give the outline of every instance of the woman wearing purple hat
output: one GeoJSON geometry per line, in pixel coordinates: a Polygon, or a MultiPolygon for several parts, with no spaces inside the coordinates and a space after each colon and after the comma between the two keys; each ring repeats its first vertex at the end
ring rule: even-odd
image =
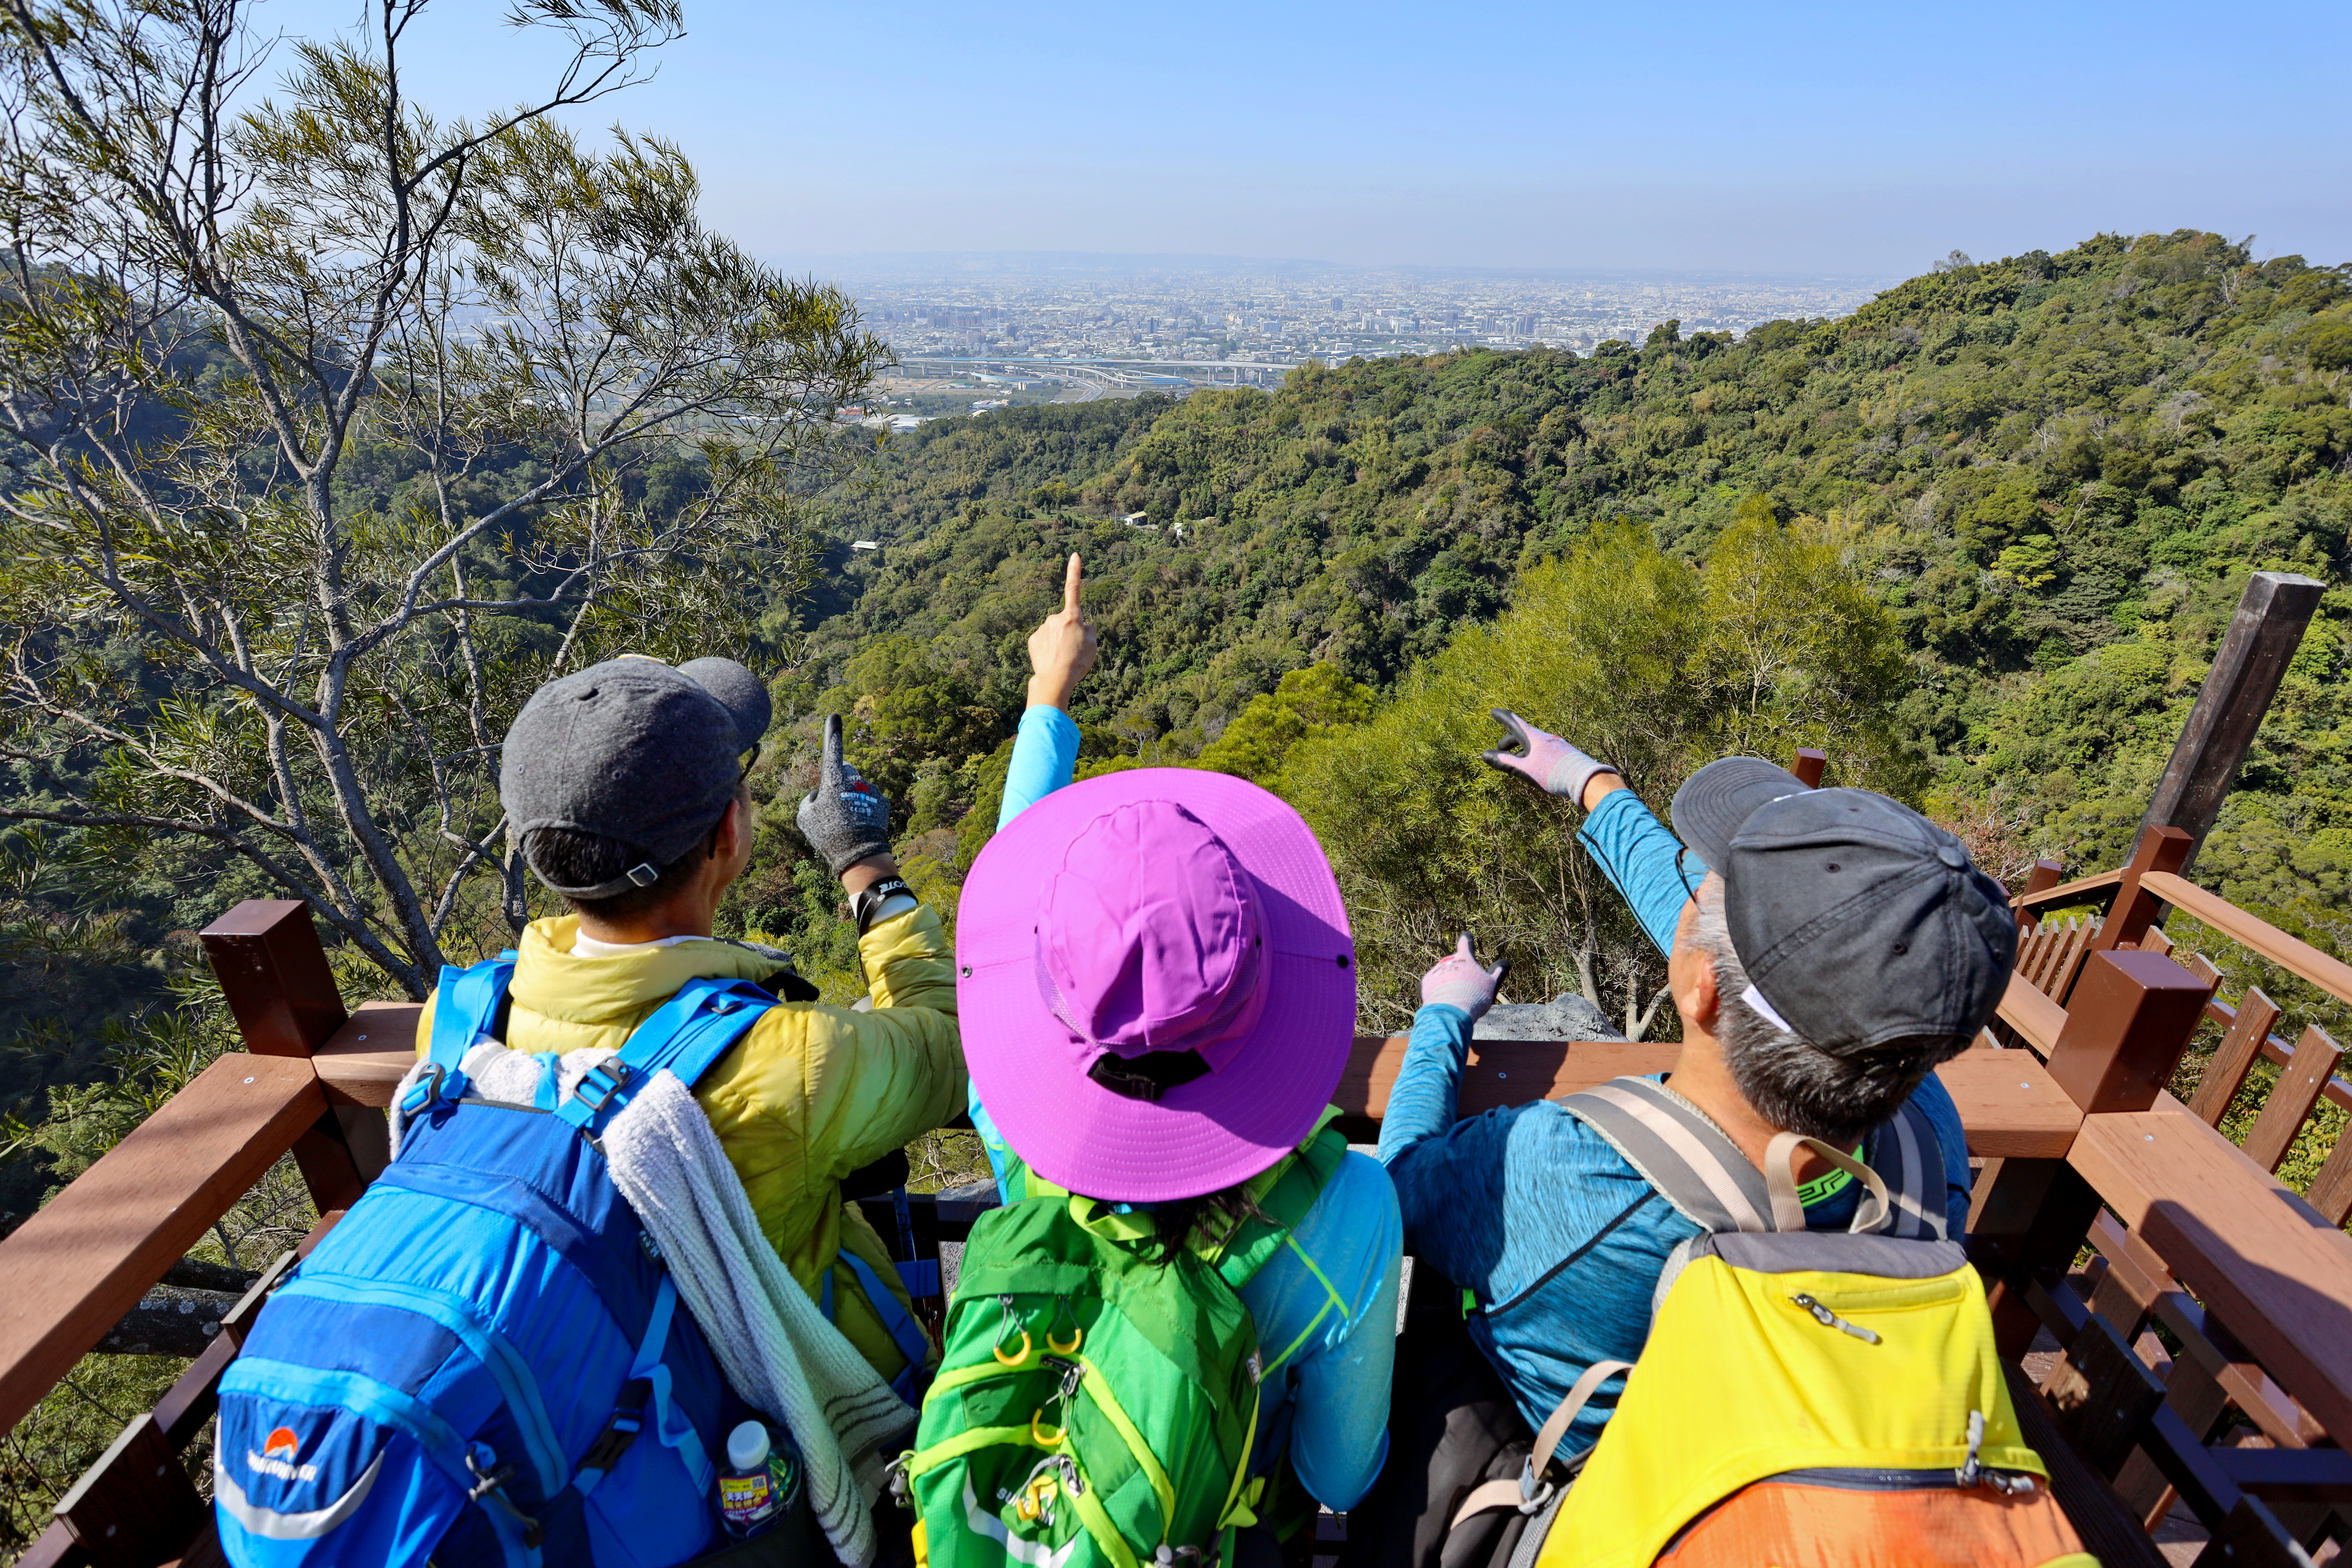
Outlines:
{"type": "MultiPolygon", "coordinates": [[[[959,906],[959,991],[973,1115],[1008,1204],[1026,1196],[1029,1175],[1100,1202],[1154,1214],[1162,1237],[1178,1246],[1195,1225],[1240,1213],[1240,1187],[1293,1156],[1321,1126],[1352,1041],[1356,1002],[1353,947],[1335,879],[1313,835],[1289,805],[1249,781],[1189,769],[1135,769],[1070,785],[1079,734],[1066,711],[1073,688],[1094,662],[1096,639],[1080,609],[1080,560],[1068,561],[1065,605],[1031,637],[1032,678],[996,836],[975,863],[959,906]]],[[[1251,1474],[1267,1475],[1286,1457],[1307,1491],[1337,1511],[1366,1494],[1384,1461],[1402,1248],[1400,1212],[1386,1172],[1368,1156],[1346,1153],[1280,1251],[1240,1289],[1265,1362],[1251,1474]]]]}

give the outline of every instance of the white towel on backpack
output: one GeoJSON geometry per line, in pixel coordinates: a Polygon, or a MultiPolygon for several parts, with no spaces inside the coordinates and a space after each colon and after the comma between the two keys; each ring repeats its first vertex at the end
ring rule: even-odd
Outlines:
{"type": "MultiPolygon", "coordinates": [[[[871,1507],[883,1484],[886,1444],[908,1434],[916,1415],[817,1308],[767,1241],[739,1178],[689,1089],[667,1069],[656,1073],[608,1125],[601,1141],[613,1180],[660,1249],[682,1298],[739,1395],[787,1427],[803,1458],[812,1511],[835,1552],[850,1568],[868,1568],[877,1554],[871,1507]]],[[[470,1097],[530,1106],[544,1070],[538,1059],[489,1041],[464,1058],[470,1097]]],[[[566,1095],[589,1068],[614,1054],[607,1048],[568,1053],[558,1064],[560,1090],[566,1095]]],[[[419,1061],[394,1094],[391,1135],[395,1154],[404,1125],[399,1106],[429,1067],[419,1061]]]]}
{"type": "Polygon", "coordinates": [[[784,1422],[803,1457],[813,1512],[836,1554],[854,1568],[866,1568],[877,1555],[871,1506],[883,1483],[886,1444],[908,1435],[916,1415],[820,1310],[766,1241],[738,1176],[690,1090],[666,1068],[655,1076],[609,1124],[602,1140],[614,1180],[652,1236],[731,1384],[745,1400],[784,1422]]]}

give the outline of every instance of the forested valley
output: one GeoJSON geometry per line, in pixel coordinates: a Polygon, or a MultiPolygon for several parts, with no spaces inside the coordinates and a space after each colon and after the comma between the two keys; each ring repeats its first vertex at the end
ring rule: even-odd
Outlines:
{"type": "MultiPolygon", "coordinates": [[[[813,569],[738,556],[706,588],[772,670],[782,723],[754,778],[767,804],[759,854],[721,923],[786,945],[836,997],[856,993],[856,959],[836,893],[790,826],[819,717],[848,714],[853,755],[895,800],[901,850],[919,888],[945,905],[993,826],[1026,671],[1023,639],[1054,602],[1066,553],[1080,552],[1104,657],[1078,694],[1084,773],[1142,765],[1215,766],[1276,788],[1307,815],[1339,869],[1364,952],[1364,1025],[1391,1029],[1409,1016],[1412,979],[1457,928],[1513,960],[1515,1000],[1580,990],[1638,1032],[1671,1033],[1658,959],[1573,842],[1574,813],[1509,790],[1475,758],[1498,734],[1485,710],[1507,706],[1614,761],[1661,810],[1689,769],[1722,752],[1826,748],[1832,776],[1909,799],[1965,834],[1990,869],[2014,880],[2037,854],[2089,872],[2119,859],[2248,573],[2285,568],[2332,584],[2242,781],[2195,869],[2200,881],[2336,952],[2352,925],[2352,766],[2342,738],[2352,489],[2352,268],[2263,261],[2220,236],[2185,230],[1930,271],[1840,321],[1770,322],[1737,340],[1662,323],[1643,345],[1309,364],[1280,388],[1001,410],[898,436],[820,500],[813,569]]],[[[223,1036],[189,932],[236,898],[269,891],[248,869],[185,844],[126,868],[121,834],[31,827],[13,834],[5,894],[11,1167],[0,1203],[19,1216],[223,1036]]],[[[395,515],[432,478],[386,451],[362,454],[341,481],[356,502],[395,515]]],[[[711,483],[702,457],[685,447],[632,473],[635,505],[677,512],[711,483]]],[[[478,508],[528,488],[529,459],[494,457],[467,479],[478,508]]],[[[506,940],[495,902],[444,940],[455,962],[506,940]]],[[[400,992],[346,945],[337,965],[354,994],[400,992]]],[[[20,752],[12,789],[21,801],[51,787],[20,752]]]]}
{"type": "MultiPolygon", "coordinates": [[[[923,426],[836,498],[804,658],[778,685],[788,711],[851,713],[857,754],[898,800],[931,876],[949,886],[991,831],[1025,672],[1023,641],[1055,593],[1064,553],[1081,552],[1105,655],[1078,696],[1087,770],[1151,764],[1215,766],[1267,783],[1306,811],[1341,870],[1366,952],[1365,1021],[1397,1026],[1434,943],[1464,926],[1513,959],[1522,997],[1576,988],[1638,1019],[1664,973],[1572,842],[1573,815],[1518,796],[1475,762],[1507,705],[1616,761],[1661,809],[1688,769],[1721,752],[1825,746],[1837,778],[1910,799],[1965,833],[1991,870],[2013,879],[2040,854],[2093,871],[2120,859],[2249,572],[2278,567],[2332,585],[2196,874],[2231,899],[2340,951],[2352,868],[2352,777],[2341,736],[2352,460],[2352,268],[2252,259],[2243,245],[2187,230],[1928,272],[1839,321],[1774,321],[1737,340],[1661,325],[1639,350],[1465,353],[1302,369],[1281,389],[1013,410],[923,426]]],[[[740,919],[815,948],[832,916],[817,879],[794,876],[789,830],[772,813],[776,848],[744,891],[740,919]]]]}

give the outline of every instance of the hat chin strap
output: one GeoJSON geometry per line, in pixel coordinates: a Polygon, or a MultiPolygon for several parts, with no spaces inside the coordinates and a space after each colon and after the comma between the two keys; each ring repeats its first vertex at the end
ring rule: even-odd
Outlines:
{"type": "Polygon", "coordinates": [[[1212,1069],[1196,1049],[1178,1051],[1153,1051],[1134,1058],[1123,1058],[1107,1050],[1088,1068],[1087,1076],[1096,1084],[1125,1098],[1156,1104],[1168,1090],[1205,1075],[1212,1069]]]}

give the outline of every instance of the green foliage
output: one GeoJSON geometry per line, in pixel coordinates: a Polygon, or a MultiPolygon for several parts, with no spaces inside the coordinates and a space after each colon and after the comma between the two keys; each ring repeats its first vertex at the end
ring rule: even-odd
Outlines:
{"type": "Polygon", "coordinates": [[[1529,571],[1510,610],[1491,626],[1466,629],[1365,724],[1335,728],[1293,751],[1282,782],[1335,861],[1356,927],[1366,1012],[1391,1026],[1411,1016],[1413,980],[1458,929],[1475,929],[1487,947],[1515,961],[1514,994],[1544,997],[1570,988],[1640,1017],[1663,980],[1664,964],[1574,838],[1582,813],[1485,766],[1478,754],[1499,738],[1486,709],[1506,707],[1617,763],[1639,791],[1661,805],[1693,767],[1727,751],[1784,754],[1792,743],[1828,743],[1844,781],[1912,795],[1917,765],[1891,738],[1890,714],[1910,682],[1887,614],[1858,588],[1837,547],[1808,519],[1787,526],[1753,506],[1726,533],[1705,571],[1695,570],[1627,524],[1599,531],[1563,561],[1529,571]]]}
{"type": "Polygon", "coordinates": [[[1196,758],[1196,766],[1234,774],[1276,789],[1286,758],[1297,743],[1370,719],[1374,710],[1374,693],[1328,663],[1286,673],[1274,692],[1259,694],[1196,758]]]}

